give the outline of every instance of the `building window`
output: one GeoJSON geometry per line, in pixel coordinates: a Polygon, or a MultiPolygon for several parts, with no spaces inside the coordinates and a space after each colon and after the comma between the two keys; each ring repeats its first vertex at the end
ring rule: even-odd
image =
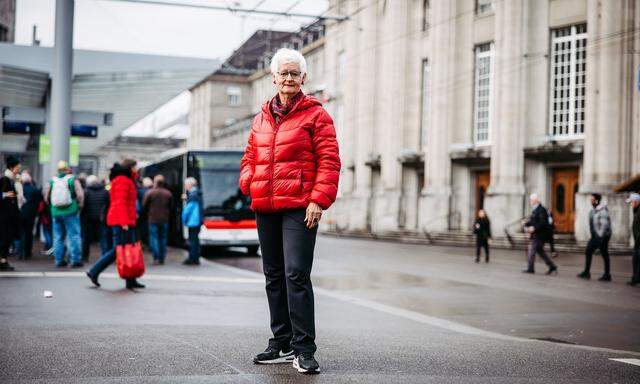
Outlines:
{"type": "Polygon", "coordinates": [[[423,0],[422,11],[422,31],[426,31],[428,28],[429,22],[428,24],[428,19],[429,13],[428,15],[429,4],[429,0],[423,0]]]}
{"type": "Polygon", "coordinates": [[[586,24],[581,24],[554,30],[552,31],[550,81],[550,135],[557,138],[572,138],[581,137],[584,133],[586,81],[586,49],[587,35],[586,24]]]}
{"type": "Polygon", "coordinates": [[[492,11],[493,9],[492,0],[476,0],[476,13],[479,14],[492,11]]]}
{"type": "Polygon", "coordinates": [[[475,97],[474,104],[474,141],[478,144],[488,143],[490,139],[491,109],[491,104],[492,92],[491,92],[493,68],[492,67],[492,43],[486,43],[476,47],[475,52],[475,88],[474,93],[475,97]]]}
{"type": "Polygon", "coordinates": [[[237,87],[228,87],[227,89],[228,105],[231,106],[239,106],[241,103],[241,89],[237,87]]]}
{"type": "Polygon", "coordinates": [[[420,137],[420,142],[423,147],[427,145],[427,134],[429,119],[429,97],[430,99],[429,90],[429,63],[427,59],[422,61],[422,78],[421,101],[421,114],[420,137]]]}

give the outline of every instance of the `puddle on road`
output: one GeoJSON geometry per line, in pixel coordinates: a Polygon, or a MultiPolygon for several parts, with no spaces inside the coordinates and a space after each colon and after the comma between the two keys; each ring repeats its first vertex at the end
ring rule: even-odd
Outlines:
{"type": "MultiPolygon", "coordinates": [[[[449,289],[465,287],[474,287],[477,285],[455,281],[422,276],[407,273],[384,270],[360,270],[356,271],[342,270],[335,270],[312,274],[312,280],[314,285],[331,290],[356,290],[373,289],[419,287],[445,289],[449,289]]],[[[260,258],[252,257],[223,257],[211,259],[212,261],[231,266],[255,272],[262,273],[261,263],[260,258]]]]}
{"type": "Polygon", "coordinates": [[[417,287],[448,289],[475,286],[471,284],[410,274],[400,272],[386,271],[363,271],[356,274],[351,274],[339,276],[329,276],[325,275],[317,276],[313,276],[314,285],[331,290],[348,290],[371,289],[396,288],[417,287]]]}

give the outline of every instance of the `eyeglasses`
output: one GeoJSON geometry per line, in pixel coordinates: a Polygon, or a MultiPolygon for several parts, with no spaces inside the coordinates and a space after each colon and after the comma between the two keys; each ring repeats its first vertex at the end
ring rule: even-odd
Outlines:
{"type": "Polygon", "coordinates": [[[281,79],[287,79],[290,75],[292,79],[296,79],[300,78],[301,74],[300,72],[294,71],[288,72],[284,71],[286,72],[279,72],[277,73],[278,75],[281,79]]]}

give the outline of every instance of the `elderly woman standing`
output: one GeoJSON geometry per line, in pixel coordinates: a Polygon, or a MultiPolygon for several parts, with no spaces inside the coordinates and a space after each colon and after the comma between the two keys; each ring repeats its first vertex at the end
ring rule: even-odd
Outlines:
{"type": "Polygon", "coordinates": [[[242,193],[251,195],[251,209],[255,211],[262,256],[273,335],[266,350],[254,358],[254,363],[273,363],[293,360],[293,365],[300,373],[318,373],[320,368],[314,357],[315,350],[314,299],[310,277],[317,227],[323,212],[333,203],[337,193],[340,167],[338,145],[332,119],[315,98],[306,95],[300,90],[306,79],[306,61],[298,51],[280,48],[271,60],[271,71],[278,93],[265,104],[254,120],[241,166],[239,185],[242,193]]]}

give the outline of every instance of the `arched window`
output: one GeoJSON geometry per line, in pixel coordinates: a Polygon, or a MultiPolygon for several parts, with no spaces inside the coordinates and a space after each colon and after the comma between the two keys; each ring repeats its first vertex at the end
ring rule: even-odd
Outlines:
{"type": "Polygon", "coordinates": [[[555,207],[558,213],[564,213],[565,209],[565,188],[563,184],[558,184],[556,187],[556,191],[555,195],[556,195],[555,207]]]}

